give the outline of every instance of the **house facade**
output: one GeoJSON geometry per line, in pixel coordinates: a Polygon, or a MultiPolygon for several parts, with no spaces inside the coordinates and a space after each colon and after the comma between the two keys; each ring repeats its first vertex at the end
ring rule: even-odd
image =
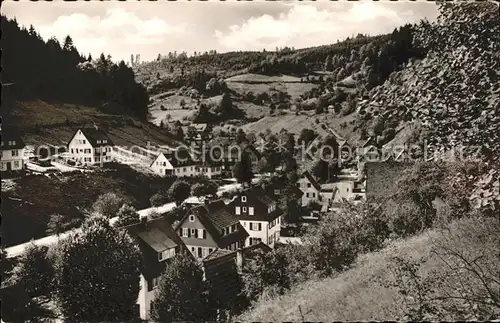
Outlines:
{"type": "Polygon", "coordinates": [[[20,135],[15,130],[7,128],[3,128],[1,132],[1,150],[0,148],[1,170],[3,172],[16,172],[24,170],[25,166],[24,161],[24,153],[25,145],[20,135]]]}
{"type": "Polygon", "coordinates": [[[223,172],[222,167],[224,167],[220,164],[204,164],[196,166],[196,173],[199,175],[205,176],[209,178],[209,179],[221,177],[223,172]]]}
{"type": "Polygon", "coordinates": [[[112,161],[112,148],[114,145],[105,132],[96,127],[94,128],[81,128],[77,130],[71,139],[68,144],[68,153],[69,159],[80,165],[93,165],[97,164],[108,163],[112,161]]]}
{"type": "Polygon", "coordinates": [[[187,249],[180,238],[171,227],[171,223],[166,218],[160,218],[148,221],[147,218],[143,218],[141,222],[125,228],[138,245],[141,255],[142,260],[141,264],[140,289],[137,302],[139,317],[143,320],[149,320],[152,307],[152,302],[156,296],[156,292],[161,276],[169,262],[177,255],[182,252],[188,253],[187,249]]]}
{"type": "MultiPolygon", "coordinates": [[[[202,261],[202,267],[206,281],[209,282],[211,296],[216,303],[218,308],[223,310],[236,311],[236,312],[244,306],[244,297],[242,293],[244,287],[241,278],[242,267],[247,260],[251,259],[257,254],[269,252],[273,250],[266,245],[262,243],[232,251],[221,249],[216,249],[202,261]]],[[[222,317],[217,321],[230,321],[230,318],[222,317]]]]}
{"type": "Polygon", "coordinates": [[[302,199],[302,206],[306,206],[312,201],[319,202],[320,197],[321,187],[319,184],[308,171],[305,171],[297,181],[297,187],[303,192],[302,199]]]}
{"type": "Polygon", "coordinates": [[[231,214],[228,210],[223,200],[220,200],[211,202],[207,200],[206,203],[191,208],[177,226],[176,231],[192,254],[196,259],[201,260],[206,257],[216,249],[236,250],[243,247],[248,234],[246,230],[240,224],[238,218],[231,214]]]}
{"type": "Polygon", "coordinates": [[[266,194],[265,190],[260,186],[256,186],[247,189],[240,193],[228,204],[228,208],[239,220],[241,224],[247,231],[249,235],[245,242],[245,246],[250,246],[261,242],[273,248],[275,244],[279,239],[282,221],[282,213],[277,207],[277,202],[266,194]]]}
{"type": "Polygon", "coordinates": [[[161,176],[192,177],[198,175],[197,169],[197,165],[190,154],[186,149],[177,149],[177,150],[160,153],[153,161],[150,166],[151,170],[157,174],[161,176]]]}

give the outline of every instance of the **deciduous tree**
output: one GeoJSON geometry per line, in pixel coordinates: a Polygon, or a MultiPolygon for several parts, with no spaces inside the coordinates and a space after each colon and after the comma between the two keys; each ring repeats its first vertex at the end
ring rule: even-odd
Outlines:
{"type": "Polygon", "coordinates": [[[168,265],[165,270],[160,279],[156,298],[153,302],[153,309],[151,312],[151,318],[156,321],[168,322],[179,321],[203,321],[212,319],[214,314],[209,311],[209,305],[208,290],[203,278],[203,273],[198,264],[194,262],[191,256],[187,253],[181,253],[174,258],[168,265]]]}
{"type": "Polygon", "coordinates": [[[85,221],[80,230],[61,241],[56,248],[53,261],[55,272],[55,294],[58,306],[65,318],[78,321],[124,321],[132,319],[139,290],[139,271],[141,258],[137,247],[124,230],[120,230],[111,226],[107,218],[100,216],[93,216],[85,221]]]}

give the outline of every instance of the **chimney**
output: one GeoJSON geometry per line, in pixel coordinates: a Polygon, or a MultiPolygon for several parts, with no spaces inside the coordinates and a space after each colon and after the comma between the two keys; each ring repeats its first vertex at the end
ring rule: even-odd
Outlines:
{"type": "Polygon", "coordinates": [[[243,257],[242,250],[240,247],[236,252],[236,264],[238,273],[240,273],[242,272],[243,262],[243,257]]]}
{"type": "Polygon", "coordinates": [[[147,224],[148,220],[147,216],[142,217],[140,218],[141,222],[141,223],[146,230],[148,226],[147,224]]]}

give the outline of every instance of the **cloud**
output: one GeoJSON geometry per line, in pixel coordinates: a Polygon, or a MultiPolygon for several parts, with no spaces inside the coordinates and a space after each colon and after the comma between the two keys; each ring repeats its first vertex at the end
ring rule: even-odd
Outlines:
{"type": "Polygon", "coordinates": [[[148,46],[162,43],[166,39],[168,35],[182,33],[186,32],[187,24],[179,25],[169,25],[165,20],[155,17],[147,19],[141,19],[134,13],[121,8],[108,9],[104,16],[91,16],[80,13],[59,16],[54,22],[48,25],[43,25],[38,28],[43,38],[47,39],[51,37],[55,37],[63,41],[67,34],[71,36],[76,47],[83,53],[90,53],[94,56],[103,52],[111,54],[114,59],[127,59],[128,54],[124,58],[124,53],[137,52],[137,46],[148,46]]]}
{"type": "Polygon", "coordinates": [[[416,19],[407,11],[399,13],[397,6],[389,6],[383,3],[363,2],[350,5],[340,10],[331,11],[336,8],[321,7],[311,4],[294,3],[286,13],[281,14],[276,18],[266,14],[256,17],[252,17],[240,24],[230,26],[227,32],[216,30],[214,35],[218,42],[228,50],[259,50],[285,46],[306,47],[327,44],[360,33],[373,35],[392,31],[394,28],[416,19]]]}

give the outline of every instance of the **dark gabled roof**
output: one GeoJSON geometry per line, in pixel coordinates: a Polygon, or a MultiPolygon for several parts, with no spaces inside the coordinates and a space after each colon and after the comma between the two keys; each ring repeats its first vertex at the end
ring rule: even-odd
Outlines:
{"type": "Polygon", "coordinates": [[[88,127],[90,128],[81,128],[77,130],[71,138],[68,143],[72,140],[78,131],[79,130],[81,130],[84,135],[92,146],[95,147],[108,146],[112,146],[114,145],[112,141],[104,131],[100,129],[96,128],[92,128],[88,127]],[[103,142],[103,140],[106,140],[106,143],[103,142]]]}
{"type": "Polygon", "coordinates": [[[319,191],[321,190],[321,186],[320,185],[308,171],[305,171],[302,175],[302,177],[306,177],[314,187],[315,189],[319,191]]]}
{"type": "Polygon", "coordinates": [[[299,188],[294,185],[291,185],[287,186],[284,181],[285,180],[278,180],[276,181],[271,182],[273,183],[264,184],[263,188],[267,195],[271,197],[277,198],[279,197],[274,194],[275,189],[277,189],[281,190],[286,189],[287,194],[291,194],[295,196],[296,198],[300,198],[304,194],[299,188]]]}
{"type": "Polygon", "coordinates": [[[1,140],[2,144],[1,146],[1,150],[20,149],[24,148],[26,146],[25,145],[22,139],[19,131],[15,128],[14,127],[2,126],[0,130],[1,136],[1,140]],[[9,146],[9,142],[15,142],[15,144],[9,146]]]}
{"type": "Polygon", "coordinates": [[[170,222],[163,217],[149,221],[146,224],[142,222],[125,228],[134,239],[138,245],[142,258],[141,273],[148,279],[157,277],[165,270],[166,264],[170,260],[162,261],[163,262],[158,261],[158,252],[160,252],[170,248],[178,247],[178,252],[185,251],[189,252],[185,246],[181,239],[173,229],[170,222]]]}
{"type": "Polygon", "coordinates": [[[246,189],[239,193],[238,196],[239,197],[243,195],[247,196],[252,197],[262,204],[267,207],[275,203],[275,200],[268,195],[260,185],[256,186],[254,186],[246,189]]]}
{"type": "Polygon", "coordinates": [[[194,123],[190,125],[198,131],[205,131],[207,128],[207,124],[205,123],[194,123]]]}
{"type": "Polygon", "coordinates": [[[188,150],[183,148],[179,148],[179,149],[173,151],[165,152],[162,153],[172,165],[174,167],[192,166],[196,164],[188,150]],[[183,162],[182,164],[180,163],[183,162]]]}
{"type": "Polygon", "coordinates": [[[224,248],[249,236],[248,232],[240,225],[238,218],[231,214],[227,209],[223,200],[218,200],[213,202],[196,206],[190,209],[178,224],[175,230],[177,231],[186,220],[190,214],[195,214],[199,220],[216,243],[219,248],[224,248]],[[237,228],[236,231],[222,236],[222,229],[236,224],[237,228]]]}

